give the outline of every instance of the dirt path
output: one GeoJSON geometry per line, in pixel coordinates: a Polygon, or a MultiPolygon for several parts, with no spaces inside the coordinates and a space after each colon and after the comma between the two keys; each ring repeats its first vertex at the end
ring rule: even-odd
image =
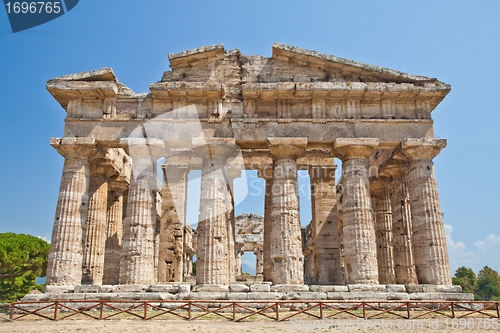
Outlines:
{"type": "MultiPolygon", "coordinates": [[[[339,321],[325,322],[308,320],[280,322],[266,321],[258,321],[237,323],[219,320],[194,321],[172,320],[158,320],[154,321],[130,320],[125,319],[100,321],[92,320],[71,320],[56,322],[31,320],[12,322],[0,322],[0,332],[24,333],[45,332],[121,332],[125,333],[148,332],[158,333],[193,332],[268,332],[272,333],[281,332],[338,332],[342,331],[359,332],[448,332],[461,331],[459,321],[455,322],[456,328],[446,325],[446,319],[440,318],[436,323],[436,319],[414,320],[405,320],[385,319],[383,322],[379,320],[371,320],[367,322],[345,319],[339,321]],[[343,326],[340,330],[339,325],[343,326]]],[[[484,329],[484,321],[476,319],[467,323],[470,328],[464,329],[476,332],[499,332],[500,329],[484,329]]]]}

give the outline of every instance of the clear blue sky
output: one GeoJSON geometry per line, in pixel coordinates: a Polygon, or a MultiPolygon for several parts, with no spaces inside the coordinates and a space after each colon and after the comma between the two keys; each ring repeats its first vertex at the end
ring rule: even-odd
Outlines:
{"type": "MultiPolygon", "coordinates": [[[[222,42],[226,49],[239,48],[243,54],[271,55],[271,48],[274,41],[415,74],[436,77],[452,86],[452,91],[433,113],[436,136],[448,139],[448,146],[434,161],[445,224],[447,230],[452,272],[460,265],[471,267],[476,271],[486,265],[500,270],[500,220],[498,210],[500,199],[499,151],[500,123],[497,80],[500,76],[500,1],[261,1],[113,1],[82,0],[72,11],[55,20],[24,32],[12,34],[5,10],[0,8],[0,70],[1,122],[0,141],[4,151],[0,166],[1,183],[0,200],[0,232],[26,233],[50,239],[63,163],[63,159],[49,144],[49,137],[62,137],[65,112],[45,89],[46,80],[67,74],[112,67],[119,80],[137,93],[148,92],[148,85],[159,80],[169,67],[167,54],[222,42]]],[[[255,197],[250,197],[235,208],[237,214],[248,212],[263,214],[263,201],[255,197]]],[[[301,201],[302,224],[307,224],[311,217],[307,201],[301,201]]],[[[189,221],[197,220],[197,207],[190,203],[189,221]]]]}

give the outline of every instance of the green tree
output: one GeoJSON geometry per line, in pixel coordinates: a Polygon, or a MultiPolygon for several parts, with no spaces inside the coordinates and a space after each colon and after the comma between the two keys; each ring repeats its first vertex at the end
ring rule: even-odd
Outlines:
{"type": "Polygon", "coordinates": [[[454,277],[452,279],[454,285],[459,285],[462,287],[462,291],[465,293],[473,293],[477,282],[476,274],[474,272],[471,268],[467,268],[463,266],[459,267],[455,273],[454,277]]]}
{"type": "Polygon", "coordinates": [[[10,233],[0,233],[0,300],[5,301],[14,301],[20,298],[35,288],[35,281],[37,277],[44,277],[46,274],[48,256],[50,245],[45,241],[39,238],[29,235],[10,233]]]}
{"type": "Polygon", "coordinates": [[[477,278],[477,283],[475,289],[475,299],[478,300],[488,301],[493,299],[493,298],[497,299],[500,295],[500,277],[498,272],[486,266],[481,270],[479,272],[477,278]]]}

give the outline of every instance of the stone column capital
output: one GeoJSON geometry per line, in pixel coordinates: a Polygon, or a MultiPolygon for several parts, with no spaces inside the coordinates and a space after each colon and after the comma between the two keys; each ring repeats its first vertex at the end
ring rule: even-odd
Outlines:
{"type": "Polygon", "coordinates": [[[408,170],[408,165],[406,161],[402,159],[397,159],[391,158],[381,165],[379,169],[379,175],[382,176],[394,178],[400,177],[407,176],[408,170]]]}
{"type": "Polygon", "coordinates": [[[339,138],[334,141],[332,154],[343,161],[348,160],[354,158],[368,158],[379,145],[379,140],[375,138],[357,138],[353,139],[349,138],[339,138]]]}
{"type": "Polygon", "coordinates": [[[85,138],[66,137],[62,138],[50,138],[50,145],[56,149],[63,157],[68,158],[75,158],[80,159],[91,160],[95,158],[101,158],[105,156],[105,153],[103,149],[97,145],[97,140],[93,138],[85,138]]]}
{"type": "Polygon", "coordinates": [[[270,152],[274,157],[279,159],[284,158],[288,158],[297,159],[298,157],[302,157],[305,153],[305,149],[307,146],[307,138],[287,137],[289,138],[268,138],[267,142],[270,152]]]}
{"type": "Polygon", "coordinates": [[[399,147],[395,151],[395,156],[403,159],[407,161],[416,160],[430,159],[431,160],[440,153],[441,150],[446,147],[447,143],[447,139],[404,139],[401,143],[399,147]]]}
{"type": "Polygon", "coordinates": [[[125,181],[117,180],[112,180],[108,182],[108,187],[109,191],[118,192],[122,192],[120,193],[126,192],[129,187],[129,183],[125,181]]]}
{"type": "Polygon", "coordinates": [[[371,192],[375,195],[379,195],[385,192],[390,190],[391,186],[391,179],[388,177],[382,176],[378,176],[380,177],[372,177],[372,179],[370,179],[370,183],[369,187],[371,192]]]}
{"type": "Polygon", "coordinates": [[[166,164],[161,165],[161,168],[165,176],[167,174],[172,177],[176,177],[180,178],[182,177],[190,171],[189,165],[184,163],[182,164],[168,163],[164,163],[166,164]]]}
{"type": "Polygon", "coordinates": [[[133,158],[149,157],[157,159],[163,156],[165,151],[165,145],[163,140],[155,139],[133,138],[124,138],[120,140],[120,144],[126,152],[128,154],[133,158]]]}
{"type": "Polygon", "coordinates": [[[222,158],[228,159],[236,157],[238,153],[236,147],[235,138],[211,138],[197,137],[192,139],[193,150],[195,155],[203,159],[222,158]]]}

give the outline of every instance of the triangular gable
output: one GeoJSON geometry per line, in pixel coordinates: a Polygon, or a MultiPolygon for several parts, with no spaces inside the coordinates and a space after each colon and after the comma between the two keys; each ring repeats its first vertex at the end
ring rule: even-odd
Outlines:
{"type": "Polygon", "coordinates": [[[330,69],[345,76],[353,76],[370,81],[404,83],[427,82],[436,82],[437,78],[432,78],[405,73],[395,70],[378,66],[357,62],[347,59],[339,58],[332,55],[324,54],[315,51],[311,51],[301,48],[279,43],[274,43],[272,57],[278,59],[298,63],[307,66],[311,66],[326,70],[330,69]]]}

